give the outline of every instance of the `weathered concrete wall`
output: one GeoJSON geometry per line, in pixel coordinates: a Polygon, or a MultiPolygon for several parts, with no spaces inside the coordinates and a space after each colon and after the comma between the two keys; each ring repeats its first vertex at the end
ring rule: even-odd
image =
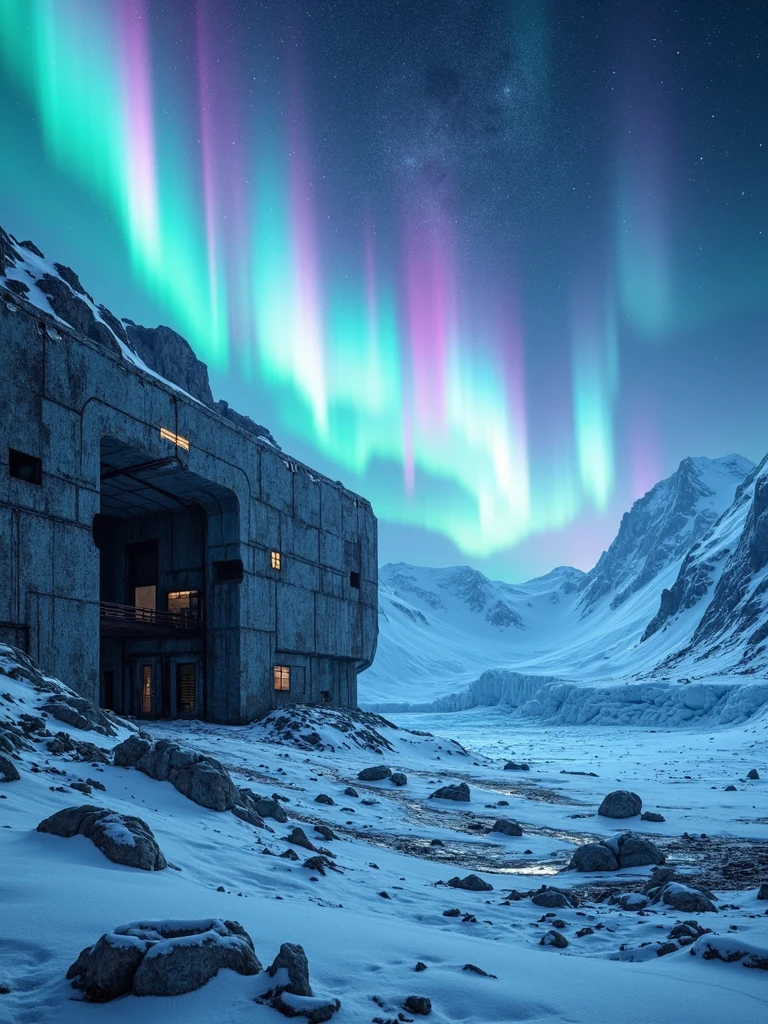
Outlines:
{"type": "MultiPolygon", "coordinates": [[[[356,673],[374,658],[377,633],[377,570],[376,521],[369,503],[247,434],[212,411],[0,289],[0,548],[0,635],[18,643],[25,637],[30,652],[44,667],[95,700],[99,692],[99,556],[91,527],[100,507],[101,438],[112,438],[157,460],[175,455],[180,469],[217,487],[207,504],[203,591],[205,596],[205,716],[217,721],[245,722],[292,701],[320,701],[326,693],[332,705],[356,703],[356,673]],[[42,485],[11,478],[8,470],[9,447],[42,459],[42,485]],[[240,558],[244,566],[242,582],[216,582],[212,562],[240,558]],[[289,693],[273,691],[273,665],[290,665],[294,671],[289,693]],[[191,440],[189,453],[160,437],[161,426],[191,440]],[[270,567],[270,551],[281,551],[281,571],[270,567]],[[350,572],[360,573],[360,589],[351,585],[350,572]],[[221,487],[232,497],[222,503],[221,487]]],[[[181,554],[167,589],[186,587],[181,554]]],[[[143,532],[138,520],[131,520],[125,536],[143,532]]]]}

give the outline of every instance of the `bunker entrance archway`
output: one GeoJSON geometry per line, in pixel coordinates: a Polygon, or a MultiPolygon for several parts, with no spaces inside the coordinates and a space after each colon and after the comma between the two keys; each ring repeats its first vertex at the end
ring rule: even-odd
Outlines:
{"type": "Polygon", "coordinates": [[[230,594],[226,600],[211,600],[213,564],[238,553],[238,499],[232,490],[188,470],[177,451],[160,458],[108,435],[100,441],[100,511],[93,522],[94,540],[100,553],[100,704],[125,715],[154,718],[207,717],[214,681],[226,674],[214,671],[212,634],[219,635],[236,622],[239,611],[238,596],[230,594]]]}

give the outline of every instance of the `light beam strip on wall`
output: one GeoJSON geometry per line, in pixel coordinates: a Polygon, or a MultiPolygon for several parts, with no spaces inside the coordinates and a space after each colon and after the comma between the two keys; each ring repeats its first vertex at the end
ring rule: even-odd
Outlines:
{"type": "Polygon", "coordinates": [[[161,426],[160,431],[161,438],[168,440],[175,444],[178,447],[186,451],[190,451],[190,443],[188,439],[169,430],[161,426]]]}

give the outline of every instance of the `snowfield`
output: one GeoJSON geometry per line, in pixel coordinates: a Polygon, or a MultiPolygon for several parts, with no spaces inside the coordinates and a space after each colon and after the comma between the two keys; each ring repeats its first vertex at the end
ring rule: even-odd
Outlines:
{"type": "Polygon", "coordinates": [[[768,902],[757,899],[758,881],[768,881],[766,715],[718,731],[517,725],[502,708],[480,708],[459,714],[398,716],[399,727],[375,716],[313,708],[275,712],[265,722],[238,729],[192,722],[149,723],[153,739],[168,738],[219,760],[236,784],[267,798],[277,794],[288,821],[264,817],[265,829],[195,803],[171,784],[104,759],[75,760],[78,744],[89,743],[107,752],[136,733],[136,724],[107,717],[108,734],[66,723],[51,701],[72,702],[65,687],[39,677],[9,649],[0,650],[0,745],[21,778],[0,783],[0,907],[0,1022],[132,1022],[279,1022],[280,1012],[257,999],[275,982],[264,972],[248,976],[224,969],[197,991],[169,997],[125,995],[106,1003],[85,1002],[64,975],[83,949],[117,927],[139,921],[237,921],[249,934],[264,968],[286,942],[304,946],[315,997],[340,1000],[338,1024],[420,1019],[402,1009],[409,995],[429,998],[432,1022],[598,1022],[763,1023],[768,1012],[768,902]],[[716,911],[685,913],[642,896],[651,867],[592,874],[564,870],[575,847],[628,829],[655,842],[678,873],[675,893],[702,887],[712,892],[716,911]],[[35,826],[56,811],[85,803],[144,819],[169,865],[153,872],[113,863],[87,838],[38,833],[35,826]],[[664,822],[606,819],[595,814],[604,795],[616,789],[633,789],[664,822]],[[677,923],[695,919],[706,932],[658,955],[677,923]],[[406,785],[358,780],[359,771],[379,764],[407,774],[406,785]],[[429,799],[437,787],[463,781],[470,787],[470,802],[429,799]],[[531,902],[543,882],[569,895],[554,909],[531,902]],[[493,887],[483,892],[451,887],[442,883],[473,874],[493,887]],[[299,826],[322,858],[307,868],[312,852],[286,839],[299,826]],[[501,817],[521,823],[522,837],[489,832],[501,817]],[[86,794],[71,787],[88,779],[103,784],[86,794]],[[439,737],[458,724],[463,745],[439,737]],[[511,759],[529,764],[528,772],[503,769],[511,759]],[[568,945],[552,944],[555,931],[568,945]]]}

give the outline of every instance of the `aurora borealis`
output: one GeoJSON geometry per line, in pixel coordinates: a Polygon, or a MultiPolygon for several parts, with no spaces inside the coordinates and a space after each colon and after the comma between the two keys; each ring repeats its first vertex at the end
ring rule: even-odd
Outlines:
{"type": "Polygon", "coordinates": [[[687,455],[739,453],[757,460],[768,448],[765,382],[768,377],[768,151],[765,25],[760,3],[623,4],[564,0],[250,0],[1,0],[0,5],[0,224],[74,266],[90,290],[121,316],[178,329],[209,365],[215,394],[269,426],[284,448],[369,497],[381,522],[382,557],[431,564],[470,560],[496,575],[517,578],[566,562],[588,568],[612,538],[622,510],[687,455]]]}

